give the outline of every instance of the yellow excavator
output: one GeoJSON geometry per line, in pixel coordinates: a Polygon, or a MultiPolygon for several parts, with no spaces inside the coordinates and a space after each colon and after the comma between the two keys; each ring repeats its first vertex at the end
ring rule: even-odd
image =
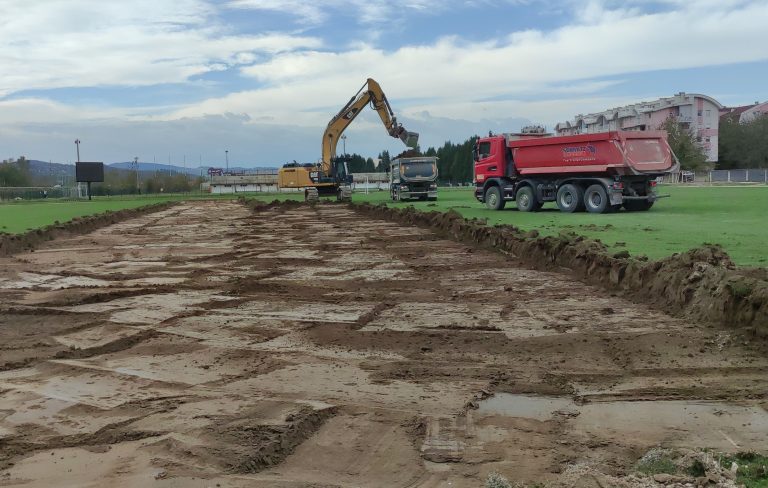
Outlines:
{"type": "Polygon", "coordinates": [[[318,163],[312,164],[288,163],[278,171],[278,188],[304,188],[306,201],[317,201],[320,196],[336,196],[339,201],[351,201],[351,188],[352,178],[345,161],[336,157],[336,146],[343,132],[367,104],[377,111],[389,135],[401,139],[407,147],[416,148],[419,134],[407,131],[398,123],[390,105],[379,84],[370,77],[357,93],[329,122],[323,136],[322,145],[322,160],[318,163]]]}

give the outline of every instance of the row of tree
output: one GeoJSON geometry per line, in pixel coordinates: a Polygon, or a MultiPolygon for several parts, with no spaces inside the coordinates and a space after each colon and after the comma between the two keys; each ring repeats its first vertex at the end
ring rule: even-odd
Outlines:
{"type": "MultiPolygon", "coordinates": [[[[459,184],[470,183],[473,178],[473,164],[472,149],[478,137],[474,136],[461,143],[457,144],[447,141],[439,148],[430,147],[422,152],[418,147],[413,151],[409,152],[406,156],[436,156],[438,160],[438,170],[439,180],[444,183],[459,184]]],[[[379,164],[375,170],[379,172],[388,171],[392,159],[403,157],[406,153],[392,157],[386,149],[379,154],[379,164]]]]}

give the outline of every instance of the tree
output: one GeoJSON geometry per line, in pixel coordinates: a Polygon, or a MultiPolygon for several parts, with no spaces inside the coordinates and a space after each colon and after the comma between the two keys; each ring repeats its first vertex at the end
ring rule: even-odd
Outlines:
{"type": "Polygon", "coordinates": [[[29,165],[28,161],[22,156],[18,161],[11,159],[3,161],[0,165],[0,186],[17,187],[30,186],[29,165]]]}
{"type": "Polygon", "coordinates": [[[768,168],[768,115],[764,114],[744,123],[740,123],[736,117],[724,117],[719,129],[719,154],[718,169],[749,168],[768,168]]]}
{"type": "Polygon", "coordinates": [[[695,170],[705,168],[707,157],[702,146],[697,142],[696,137],[690,129],[678,122],[675,118],[670,116],[661,124],[660,129],[665,130],[668,135],[668,141],[673,151],[679,160],[682,168],[688,170],[695,170]]]}
{"type": "Polygon", "coordinates": [[[387,172],[391,163],[391,159],[388,151],[384,150],[379,155],[379,164],[377,168],[377,172],[387,172]]]}

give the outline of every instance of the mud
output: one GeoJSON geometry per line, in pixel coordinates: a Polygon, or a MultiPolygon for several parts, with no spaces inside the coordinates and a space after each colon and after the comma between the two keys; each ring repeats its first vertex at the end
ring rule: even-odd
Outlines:
{"type": "Polygon", "coordinates": [[[557,270],[567,269],[579,279],[604,288],[609,292],[622,292],[623,296],[636,302],[663,308],[667,312],[691,318],[733,326],[764,336],[768,336],[768,276],[764,269],[738,269],[719,246],[708,245],[656,261],[649,261],[643,257],[632,258],[627,251],[611,254],[602,243],[571,233],[564,233],[556,237],[540,237],[536,231],[524,232],[511,225],[486,226],[484,221],[465,219],[455,212],[421,212],[412,208],[398,209],[361,203],[353,208],[365,216],[386,219],[410,225],[419,225],[463,242],[469,242],[511,254],[522,264],[538,269],[557,270]]]}
{"type": "MultiPolygon", "coordinates": [[[[515,246],[471,239],[449,227],[370,218],[343,205],[212,201],[184,203],[81,234],[60,238],[0,259],[0,486],[157,487],[480,487],[493,472],[516,483],[554,486],[681,486],[696,478],[653,478],[638,471],[638,462],[659,449],[672,452],[681,466],[706,452],[768,451],[767,360],[759,342],[717,321],[701,322],[687,310],[672,317],[661,303],[636,303],[572,276],[554,260],[534,269],[515,246]]],[[[709,462],[704,465],[715,486],[734,486],[726,471],[709,462]]],[[[722,256],[709,266],[734,273],[722,256]]],[[[524,237],[535,248],[540,239],[524,237]]]]}

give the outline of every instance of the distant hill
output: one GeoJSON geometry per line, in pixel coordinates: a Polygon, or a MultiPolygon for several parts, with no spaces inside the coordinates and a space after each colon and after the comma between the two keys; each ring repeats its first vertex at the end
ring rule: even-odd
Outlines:
{"type": "MultiPolygon", "coordinates": [[[[169,172],[175,174],[186,174],[194,176],[206,175],[210,166],[189,167],[185,168],[181,166],[156,163],[138,162],[139,171],[154,172],[169,172]]],[[[254,168],[236,167],[230,166],[229,170],[232,172],[250,172],[258,170],[274,170],[275,168],[258,167],[254,168]]],[[[129,170],[133,170],[133,162],[119,162],[109,164],[110,168],[129,170]]],[[[218,168],[222,166],[213,166],[218,168]]]]}

